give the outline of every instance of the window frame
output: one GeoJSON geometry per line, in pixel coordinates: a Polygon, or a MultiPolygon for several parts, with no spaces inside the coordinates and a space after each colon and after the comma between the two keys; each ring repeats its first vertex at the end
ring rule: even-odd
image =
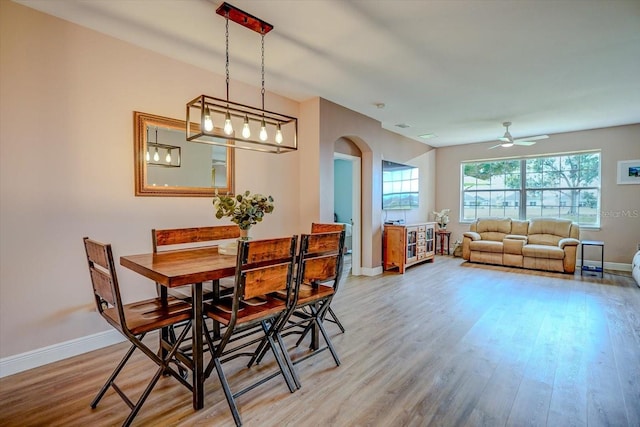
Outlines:
{"type": "MultiPolygon", "coordinates": [[[[601,150],[588,150],[583,151],[479,160],[461,161],[460,166],[460,200],[459,223],[471,223],[480,217],[493,216],[510,217],[516,219],[528,219],[536,217],[562,217],[561,209],[569,207],[574,211],[565,216],[577,216],[571,219],[583,228],[599,229],[601,222],[602,156],[601,150]],[[565,164],[563,158],[587,155],[598,155],[597,175],[586,185],[579,186],[563,185],[562,180],[565,164]],[[535,186],[530,184],[531,177],[534,173],[544,175],[545,165],[541,165],[542,172],[531,172],[527,168],[527,162],[542,161],[546,159],[554,159],[560,166],[559,170],[550,169],[548,173],[557,174],[558,185],[535,186]],[[494,175],[487,171],[488,177],[483,184],[486,188],[467,189],[468,184],[465,180],[465,168],[470,165],[482,165],[503,163],[501,172],[494,175]],[[595,209],[595,217],[593,222],[578,222],[586,209],[595,209]],[[493,177],[503,175],[502,186],[492,187],[493,177]],[[490,215],[478,215],[478,207],[487,206],[490,215]],[[557,208],[558,212],[555,216],[545,215],[544,209],[557,208]],[[531,206],[539,206],[540,214],[529,214],[531,206]],[[474,207],[474,218],[464,217],[470,207],[474,207]],[[544,201],[554,197],[558,200],[556,205],[544,201]],[[512,171],[506,162],[518,162],[512,171]],[[529,194],[533,192],[539,193],[539,197],[532,199],[529,194]],[[508,181],[508,175],[513,175],[517,180],[508,181]],[[481,203],[477,202],[480,194],[484,196],[481,203]],[[545,193],[554,193],[558,194],[544,197],[545,193]],[[502,215],[492,213],[502,209],[502,215]],[[571,204],[567,207],[567,198],[571,199],[571,204]],[[469,204],[470,199],[476,203],[469,204]],[[519,181],[518,187],[513,185],[519,181]],[[511,206],[512,201],[515,206],[511,206]]],[[[592,170],[589,168],[582,168],[578,165],[576,172],[592,170]]],[[[477,181],[470,186],[478,186],[477,174],[473,178],[477,181]]]]}

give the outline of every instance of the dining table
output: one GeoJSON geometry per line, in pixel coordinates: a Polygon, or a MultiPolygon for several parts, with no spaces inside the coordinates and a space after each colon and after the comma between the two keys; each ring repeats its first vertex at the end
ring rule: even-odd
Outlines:
{"type": "Polygon", "coordinates": [[[162,286],[161,295],[166,298],[167,289],[191,284],[193,313],[192,328],[192,376],[193,407],[197,410],[204,407],[204,349],[203,336],[204,332],[203,317],[203,282],[210,281],[217,283],[221,278],[234,276],[236,268],[236,255],[219,254],[217,245],[197,248],[182,249],[151,253],[120,256],[120,265],[154,281],[162,286]]]}

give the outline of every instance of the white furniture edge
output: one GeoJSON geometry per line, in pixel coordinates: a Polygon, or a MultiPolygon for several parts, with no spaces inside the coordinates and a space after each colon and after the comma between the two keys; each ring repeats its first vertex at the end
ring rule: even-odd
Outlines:
{"type": "Polygon", "coordinates": [[[58,361],[88,352],[122,342],[126,339],[116,330],[111,330],[71,340],[0,359],[0,378],[58,361]]]}

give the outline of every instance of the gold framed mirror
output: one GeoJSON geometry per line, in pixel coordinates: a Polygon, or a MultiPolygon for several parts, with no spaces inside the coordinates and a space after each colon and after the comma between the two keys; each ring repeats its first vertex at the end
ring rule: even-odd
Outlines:
{"type": "Polygon", "coordinates": [[[139,112],[134,112],[134,148],[135,196],[211,197],[217,192],[223,194],[234,194],[234,157],[233,149],[228,147],[188,142],[186,138],[186,121],[139,112]]]}

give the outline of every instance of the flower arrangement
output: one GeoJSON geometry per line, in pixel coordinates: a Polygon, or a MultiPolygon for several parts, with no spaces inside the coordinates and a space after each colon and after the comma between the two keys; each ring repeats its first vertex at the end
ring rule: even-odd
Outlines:
{"type": "Polygon", "coordinates": [[[433,211],[434,217],[435,215],[435,220],[438,224],[441,229],[445,229],[449,221],[448,213],[450,212],[450,209],[444,209],[439,212],[433,211]]]}
{"type": "Polygon", "coordinates": [[[213,199],[213,204],[216,218],[220,219],[223,217],[230,217],[231,221],[237,224],[241,230],[247,230],[253,225],[262,221],[264,215],[273,212],[274,208],[274,200],[272,196],[266,196],[257,193],[252,195],[246,190],[243,194],[238,194],[234,196],[216,194],[213,199]]]}

